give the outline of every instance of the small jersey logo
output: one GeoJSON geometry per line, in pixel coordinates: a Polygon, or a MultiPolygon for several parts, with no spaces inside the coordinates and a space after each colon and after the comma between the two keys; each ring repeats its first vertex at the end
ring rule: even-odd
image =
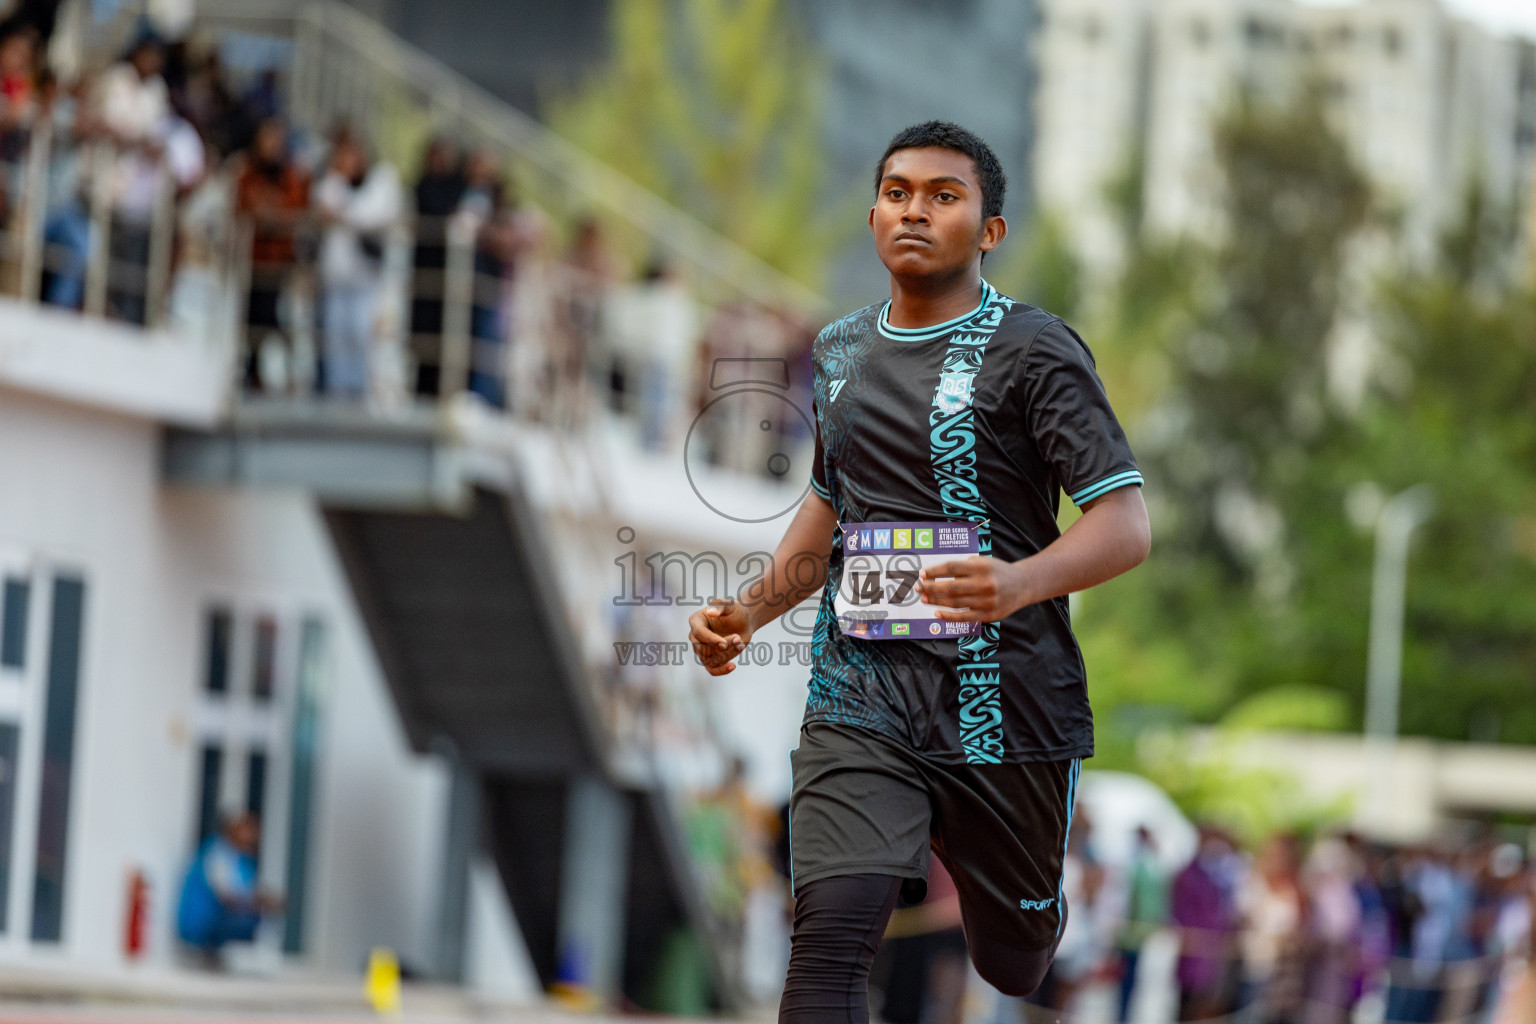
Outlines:
{"type": "Polygon", "coordinates": [[[1043,910],[1048,909],[1056,903],[1055,898],[1049,898],[1041,900],[1034,900],[1025,898],[1020,900],[1020,908],[1023,910],[1043,910]]]}
{"type": "Polygon", "coordinates": [[[952,415],[959,412],[971,404],[974,375],[974,370],[941,374],[934,402],[935,406],[945,415],[952,415]]]}
{"type": "Polygon", "coordinates": [[[942,630],[942,624],[938,621],[934,621],[929,624],[929,630],[931,634],[938,635],[942,630]]]}
{"type": "Polygon", "coordinates": [[[838,379],[831,382],[830,389],[829,402],[835,402],[841,391],[846,384],[846,379],[838,379]]]}

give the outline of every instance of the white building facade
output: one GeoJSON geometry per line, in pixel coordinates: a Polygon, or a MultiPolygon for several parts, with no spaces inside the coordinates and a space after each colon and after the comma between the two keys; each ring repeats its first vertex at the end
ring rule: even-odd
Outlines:
{"type": "Polygon", "coordinates": [[[1480,178],[1492,203],[1523,208],[1530,189],[1533,107],[1533,47],[1528,41],[1494,36],[1449,12],[1439,0],[1359,0],[1351,5],[1321,7],[1289,0],[1042,0],[1043,22],[1035,39],[1038,64],[1036,171],[1041,209],[1062,217],[1090,270],[1113,271],[1122,241],[1106,200],[1105,185],[1136,165],[1146,227],[1160,236],[1219,236],[1221,184],[1211,134],[1212,123],[1245,89],[1262,98],[1281,98],[1313,77],[1320,81],[1336,128],[1377,188],[1383,207],[1397,213],[1410,258],[1422,261],[1433,254],[1437,238],[1459,211],[1468,186],[1480,178]]]}
{"type": "MultiPolygon", "coordinates": [[[[255,809],[265,822],[259,869],[264,884],[288,898],[287,914],[266,924],[240,963],[259,974],[356,977],[371,948],[391,947],[405,964],[430,973],[437,961],[444,829],[448,814],[449,775],[439,760],[410,751],[317,506],[301,492],[196,490],[163,482],[161,434],[165,425],[204,426],[221,414],[227,359],[201,343],[0,300],[0,973],[64,971],[97,977],[170,977],[188,968],[174,938],[177,895],[192,852],[224,812],[255,809]]],[[[502,890],[486,876],[471,880],[466,971],[492,981],[500,994],[537,992],[502,890]]]]}

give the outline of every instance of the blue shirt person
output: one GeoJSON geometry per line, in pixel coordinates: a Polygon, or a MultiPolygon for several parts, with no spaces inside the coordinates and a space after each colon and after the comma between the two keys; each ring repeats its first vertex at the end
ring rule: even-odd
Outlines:
{"type": "Polygon", "coordinates": [[[248,811],[225,820],[219,833],[209,837],[200,847],[183,880],[178,908],[177,927],[179,939],[213,958],[225,944],[233,941],[250,942],[263,915],[280,911],[282,902],[258,889],[256,854],[260,838],[260,820],[248,811]]]}

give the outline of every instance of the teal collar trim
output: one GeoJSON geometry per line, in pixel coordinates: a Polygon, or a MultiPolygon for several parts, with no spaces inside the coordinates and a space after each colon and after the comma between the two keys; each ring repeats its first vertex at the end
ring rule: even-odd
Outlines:
{"type": "Polygon", "coordinates": [[[895,328],[889,325],[888,316],[890,305],[889,299],[883,306],[877,319],[877,326],[880,333],[887,338],[898,341],[909,342],[929,340],[947,335],[964,323],[979,314],[991,301],[997,292],[983,278],[982,283],[982,297],[979,305],[970,312],[942,323],[925,327],[909,329],[895,328]]]}

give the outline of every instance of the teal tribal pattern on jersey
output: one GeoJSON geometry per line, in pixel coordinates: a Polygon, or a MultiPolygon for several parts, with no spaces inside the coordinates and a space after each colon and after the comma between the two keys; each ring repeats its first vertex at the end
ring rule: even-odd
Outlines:
{"type": "MultiPolygon", "coordinates": [[[[828,324],[812,345],[813,395],[816,430],[811,477],[814,499],[829,505],[839,523],[959,521],[977,525],[980,552],[1012,563],[1039,553],[1061,536],[1056,517],[1064,495],[1090,502],[1115,488],[1140,483],[1140,474],[1083,342],[1060,318],[1000,294],[984,282],[972,309],[943,323],[909,329],[890,326],[886,300],[828,324]]],[[[1083,660],[1071,631],[1066,598],[1035,602],[965,638],[915,634],[879,639],[841,633],[833,603],[848,563],[840,534],[833,532],[820,610],[810,636],[812,654],[805,722],[834,722],[880,733],[937,762],[980,766],[1063,760],[1092,755],[1093,731],[1083,660]]]]}
{"type": "MultiPolygon", "coordinates": [[[[837,658],[826,657],[827,649],[839,639],[840,631],[834,608],[834,597],[841,578],[841,572],[829,572],[812,637],[812,669],[808,690],[807,709],[822,720],[843,724],[877,727],[879,718],[865,701],[853,699],[863,694],[862,680],[887,669],[885,653],[879,645],[844,644],[837,658]]],[[[861,380],[866,359],[879,340],[859,311],[831,323],[821,334],[824,350],[823,365],[817,368],[816,389],[830,400],[833,394],[832,381],[840,381],[842,386],[861,380]]],[[[828,417],[818,427],[831,442],[838,443],[851,424],[828,417]]],[[[841,483],[834,478],[828,490],[812,482],[819,494],[840,508],[843,502],[841,483]]],[[[840,544],[835,541],[832,546],[840,553],[840,544]]]]}
{"type": "MultiPolygon", "coordinates": [[[[930,415],[930,459],[945,513],[952,518],[964,518],[981,524],[978,533],[980,556],[991,555],[989,517],[979,491],[976,468],[976,438],[971,397],[974,378],[980,370],[988,342],[1013,300],[996,293],[992,304],[970,325],[971,331],[955,334],[949,341],[930,415]]],[[[961,745],[968,763],[1001,763],[1004,748],[1000,691],[1001,677],[998,659],[999,622],[984,622],[978,634],[959,640],[959,724],[961,745]]]]}

